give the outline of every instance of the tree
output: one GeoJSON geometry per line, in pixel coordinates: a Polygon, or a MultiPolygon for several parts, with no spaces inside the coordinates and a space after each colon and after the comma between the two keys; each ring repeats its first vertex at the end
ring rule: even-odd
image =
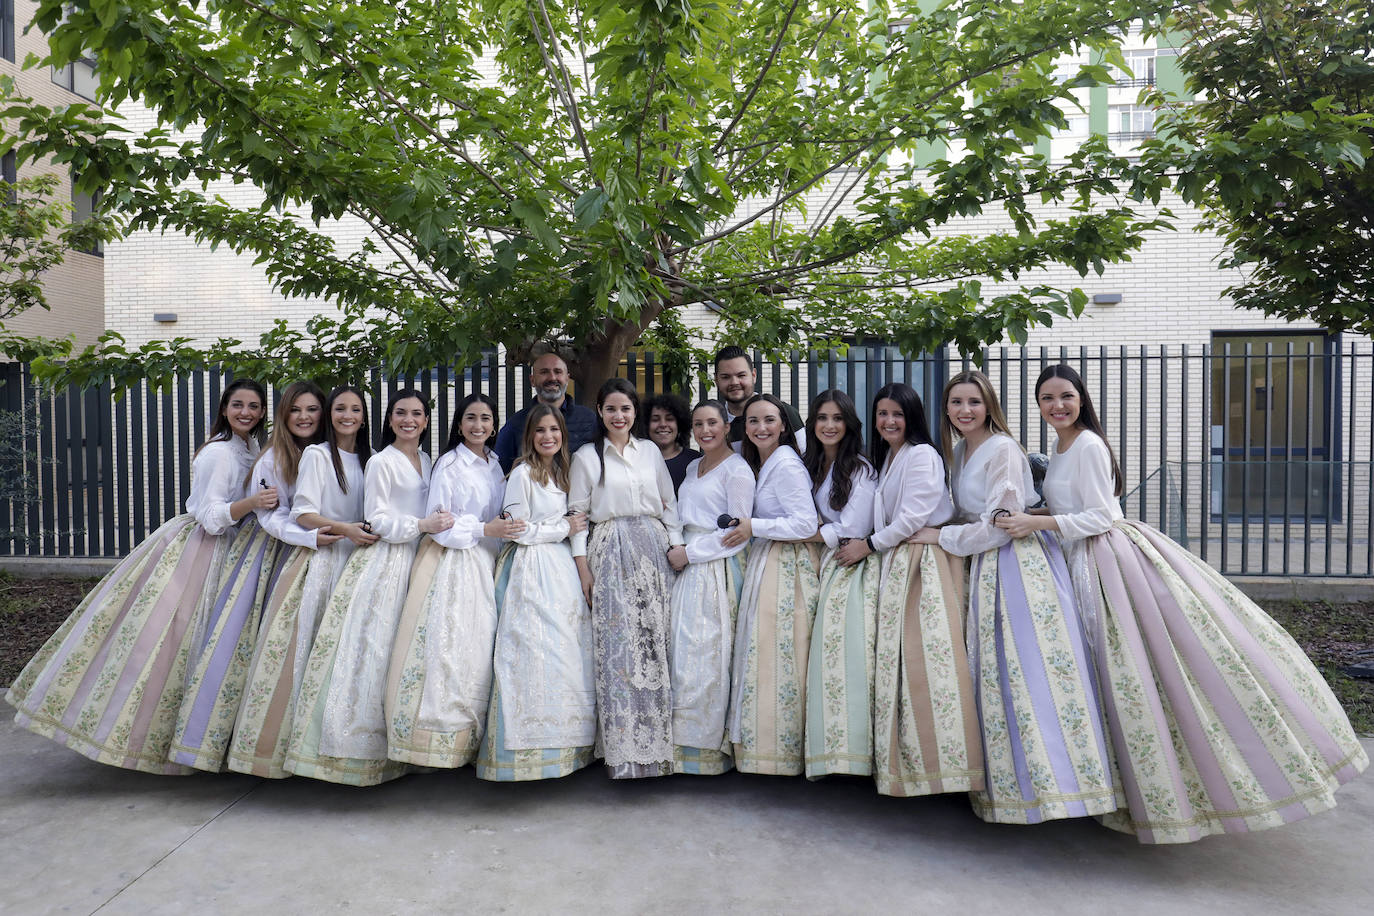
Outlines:
{"type": "MultiPolygon", "coordinates": [[[[138,101],[155,111],[165,127],[138,138],[76,106],[54,111],[21,99],[0,113],[19,122],[24,156],[53,156],[108,190],[103,199],[128,228],[175,231],[252,255],[287,296],[319,296],[339,306],[299,328],[279,324],[251,348],[231,339],[197,349],[181,339],[128,350],[113,336],[56,372],[66,380],[144,377],[213,359],[265,377],[347,375],[374,364],[395,372],[472,361],[497,342],[519,358],[540,341],[562,341],[582,396],[588,396],[638,341],[672,356],[678,373],[710,343],[689,333],[682,309],[703,302],[718,311],[732,341],[776,351],[880,335],[911,353],[953,343],[969,349],[1082,310],[1084,293],[1020,281],[1031,268],[1068,263],[1082,274],[1128,256],[1161,221],[1138,203],[1158,200],[1162,180],[1094,140],[1065,163],[1049,163],[1033,147],[1065,120],[1060,106],[1072,87],[1106,83],[1126,24],[1159,12],[1150,0],[951,0],[932,9],[904,0],[711,2],[707,0],[433,0],[429,2],[291,0],[106,0],[42,0],[36,22],[52,35],[52,65],[93,56],[107,107],[138,101]],[[365,221],[373,235],[360,252],[343,252],[327,232],[329,221],[346,215],[365,221]],[[262,191],[262,206],[238,210],[213,197],[211,181],[250,182],[262,191]],[[990,234],[955,234],[959,218],[1004,211],[1014,228],[990,234]],[[1065,83],[1052,72],[1063,54],[1087,49],[1094,59],[1065,83]],[[979,278],[1019,281],[1010,292],[985,294],[979,278]],[[1031,209],[1046,202],[1063,204],[1054,217],[1037,220],[1031,209]]],[[[64,356],[50,344],[25,344],[27,356],[64,356]]]]}
{"type": "Polygon", "coordinates": [[[1244,281],[1225,291],[1240,306],[1295,321],[1317,321],[1327,328],[1374,335],[1374,78],[1374,21],[1367,0],[1216,0],[1206,5],[1180,7],[1171,26],[1190,35],[1179,60],[1198,103],[1178,109],[1165,122],[1173,136],[1152,145],[1145,155],[1159,170],[1176,172],[1178,191],[1209,214],[1204,228],[1220,230],[1229,247],[1220,266],[1242,270],[1244,281]]]}

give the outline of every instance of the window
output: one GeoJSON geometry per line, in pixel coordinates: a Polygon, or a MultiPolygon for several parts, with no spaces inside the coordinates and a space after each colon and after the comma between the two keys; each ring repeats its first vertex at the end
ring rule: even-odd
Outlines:
{"type": "Polygon", "coordinates": [[[93,60],[83,60],[60,68],[52,68],[52,82],[63,87],[84,98],[94,101],[98,83],[93,60]]]}
{"type": "MultiPolygon", "coordinates": [[[[90,218],[99,206],[103,194],[99,191],[89,193],[79,192],[73,183],[72,191],[73,219],[74,224],[82,222],[90,218]]],[[[103,257],[103,243],[97,241],[91,249],[83,249],[90,254],[103,257]]]]}
{"type": "Polygon", "coordinates": [[[14,62],[16,58],[15,43],[15,9],[14,0],[0,0],[0,58],[9,61],[14,62]]]}
{"type": "Polygon", "coordinates": [[[4,204],[14,204],[17,196],[14,186],[17,180],[17,172],[16,155],[13,150],[0,156],[0,181],[7,185],[3,191],[4,204]]]}
{"type": "Polygon", "coordinates": [[[1108,131],[1109,139],[1124,141],[1135,141],[1148,139],[1154,137],[1154,109],[1135,105],[1113,105],[1109,107],[1108,131]]]}
{"type": "Polygon", "coordinates": [[[1085,137],[1089,134],[1089,118],[1087,114],[1066,114],[1067,125],[1062,128],[1055,128],[1052,135],[1054,138],[1085,137]]]}

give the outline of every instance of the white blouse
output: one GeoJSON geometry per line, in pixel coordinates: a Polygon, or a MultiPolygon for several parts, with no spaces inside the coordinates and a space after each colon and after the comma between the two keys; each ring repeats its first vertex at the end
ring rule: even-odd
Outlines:
{"type": "Polygon", "coordinates": [[[833,483],[833,464],[814,494],[814,502],[821,521],[819,532],[828,548],[836,548],[841,538],[866,538],[873,532],[873,508],[877,490],[876,476],[867,462],[863,462],[855,471],[848,500],[839,511],[830,506],[833,483]]]}
{"type": "Polygon", "coordinates": [[[250,492],[262,487],[276,487],[278,494],[278,506],[271,510],[258,508],[254,511],[262,528],[271,536],[288,544],[317,549],[316,530],[303,528],[293,520],[292,509],[294,494],[299,482],[299,464],[296,484],[289,484],[283,479],[276,466],[277,455],[274,450],[268,449],[262,453],[253,469],[249,483],[250,492]]]}
{"type": "Polygon", "coordinates": [[[1002,547],[1012,539],[1008,533],[993,524],[994,514],[1003,509],[1009,512],[1022,512],[1035,493],[1028,459],[1018,444],[1007,435],[995,434],[986,439],[965,462],[966,439],[956,443],[952,472],[952,490],[959,524],[940,529],[939,544],[949,553],[960,556],[969,556],[1002,547]]]}
{"type": "Polygon", "coordinates": [[[442,546],[457,549],[469,549],[480,544],[494,555],[499,548],[499,539],[483,538],[483,525],[500,514],[506,486],[502,469],[496,454],[488,449],[481,457],[463,444],[441,456],[434,465],[426,508],[426,515],[442,509],[454,514],[455,520],[453,527],[431,536],[442,546]]]}
{"type": "Polygon", "coordinates": [[[890,550],[923,527],[943,524],[953,518],[954,508],[945,481],[944,462],[932,445],[903,443],[895,452],[889,452],[878,482],[878,498],[874,501],[872,545],[879,551],[890,550]]]}
{"type": "Polygon", "coordinates": [[[718,528],[719,517],[726,513],[732,518],[747,518],[752,517],[755,487],[754,475],[747,462],[737,454],[732,454],[703,476],[699,474],[702,459],[695,459],[689,464],[678,494],[678,515],[686,531],[688,563],[702,563],[731,556],[745,549],[747,542],[731,547],[724,546],[721,542],[728,529],[718,528]]]}
{"type": "Polygon", "coordinates": [[[421,467],[418,473],[408,458],[392,444],[369,459],[365,471],[364,496],[364,518],[382,540],[395,543],[407,543],[421,536],[417,523],[425,516],[431,460],[425,451],[419,453],[421,467]]]}
{"type": "Polygon", "coordinates": [[[357,522],[363,520],[364,498],[364,474],[358,455],[343,450],[339,453],[347,485],[347,491],[340,489],[329,445],[325,443],[309,445],[303,452],[298,470],[296,489],[290,508],[290,519],[297,522],[305,514],[313,513],[341,522],[357,522]]]}
{"type": "Polygon", "coordinates": [[[186,509],[209,535],[222,535],[235,524],[231,511],[232,504],[247,495],[247,478],[261,447],[255,440],[232,435],[229,440],[211,442],[204,445],[194,457],[192,465],[191,490],[186,502],[186,509]]]}
{"type": "MultiPolygon", "coordinates": [[[[670,545],[684,544],[671,477],[659,448],[651,441],[630,437],[622,454],[607,439],[599,461],[595,442],[586,443],[574,454],[571,470],[571,484],[568,500],[571,509],[586,513],[590,522],[599,523],[618,517],[650,516],[661,519],[666,529],[670,545]],[[604,483],[601,478],[603,459],[605,463],[604,483]]],[[[572,536],[573,556],[586,556],[587,531],[572,536]]]]}
{"type": "Polygon", "coordinates": [[[568,495],[551,480],[541,486],[531,478],[528,464],[520,463],[513,468],[505,485],[505,507],[513,519],[523,520],[527,523],[524,532],[515,539],[516,543],[527,545],[557,543],[569,537],[568,495]]]}
{"type": "Polygon", "coordinates": [[[818,522],[815,504],[812,497],[810,477],[800,456],[791,447],[779,446],[766,460],[759,472],[755,490],[751,527],[754,537],[775,540],[796,540],[809,537],[817,532],[818,522]]]}
{"type": "Polygon", "coordinates": [[[1055,519],[1062,540],[1071,541],[1103,533],[1124,516],[1119,499],[1115,496],[1110,454],[1107,445],[1097,434],[1083,429],[1066,451],[1052,450],[1043,484],[1043,493],[1049,508],[1055,519]]]}

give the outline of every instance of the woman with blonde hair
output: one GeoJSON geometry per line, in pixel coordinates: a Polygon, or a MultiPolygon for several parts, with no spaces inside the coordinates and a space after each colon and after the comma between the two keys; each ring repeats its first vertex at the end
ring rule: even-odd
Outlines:
{"type": "Polygon", "coordinates": [[[1106,814],[1116,810],[1116,792],[1092,659],[1060,549],[1055,539],[1039,534],[1017,539],[995,525],[997,519],[1023,510],[1034,494],[1030,468],[1022,447],[1008,434],[1006,420],[988,378],[972,369],[953,376],[942,391],[941,435],[950,469],[956,515],[953,525],[917,532],[921,543],[935,543],[951,554],[970,557],[967,643],[982,736],[987,786],[972,795],[975,811],[988,822],[1030,824],[1055,819],[1106,814]]]}

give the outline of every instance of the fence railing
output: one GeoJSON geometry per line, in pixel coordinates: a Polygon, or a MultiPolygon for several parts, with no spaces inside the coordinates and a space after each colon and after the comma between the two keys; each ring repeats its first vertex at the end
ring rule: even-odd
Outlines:
{"type": "MultiPolygon", "coordinates": [[[[983,351],[983,363],[1004,407],[1012,433],[1031,451],[1048,452],[1054,437],[1032,402],[1034,380],[1045,365],[1066,361],[1081,372],[1126,476],[1125,513],[1156,525],[1227,575],[1374,576],[1374,443],[1370,443],[1374,353],[1355,347],[1258,352],[1222,347],[999,348],[983,351]]],[[[164,521],[181,511],[189,491],[191,457],[206,431],[228,375],[208,369],[179,378],[164,392],[142,384],[116,398],[107,387],[46,393],[37,390],[27,366],[0,363],[0,555],[114,557],[123,555],[164,521]]],[[[794,403],[805,416],[810,396],[830,386],[848,391],[865,415],[873,393],[888,381],[907,381],[925,398],[932,423],[938,422],[940,389],[959,363],[938,355],[906,360],[888,346],[863,346],[839,353],[803,353],[788,360],[758,362],[758,388],[794,403]]],[[[433,403],[430,450],[439,450],[458,402],[474,389],[490,393],[505,417],[529,400],[528,368],[491,359],[458,373],[444,367],[401,379],[375,373],[365,380],[373,435],[379,435],[387,393],[408,384],[420,389],[433,403]]],[[[647,395],[662,389],[662,375],[651,354],[633,354],[621,371],[647,395]]],[[[705,373],[692,386],[692,400],[711,393],[705,373]]]]}

